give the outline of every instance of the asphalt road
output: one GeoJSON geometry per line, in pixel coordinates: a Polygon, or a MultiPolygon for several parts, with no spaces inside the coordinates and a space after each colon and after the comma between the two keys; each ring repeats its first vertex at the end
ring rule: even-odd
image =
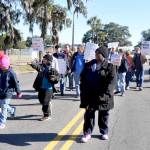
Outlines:
{"type": "Polygon", "coordinates": [[[0,131],[0,150],[53,150],[51,149],[60,150],[65,150],[69,149],[74,150],[116,150],[150,150],[150,99],[149,95],[150,91],[150,80],[147,79],[145,82],[143,91],[136,91],[135,87],[135,83],[132,83],[132,88],[128,91],[126,93],[124,97],[119,96],[115,96],[115,107],[110,113],[109,128],[110,126],[109,135],[109,141],[103,141],[99,139],[99,132],[97,124],[96,125],[93,133],[92,138],[88,143],[81,143],[80,139],[82,135],[82,126],[83,116],[84,110],[79,109],[79,105],[80,101],[74,97],[75,95],[75,91],[66,91],[66,96],[61,96],[57,95],[55,99],[52,100],[53,110],[53,115],[51,120],[43,122],[38,121],[39,118],[42,117],[41,107],[37,99],[37,94],[32,88],[32,84],[35,77],[35,73],[29,73],[27,74],[20,74],[19,76],[23,97],[22,99],[17,100],[14,98],[11,102],[12,106],[16,106],[17,110],[15,119],[8,118],[6,128],[0,131]]]}

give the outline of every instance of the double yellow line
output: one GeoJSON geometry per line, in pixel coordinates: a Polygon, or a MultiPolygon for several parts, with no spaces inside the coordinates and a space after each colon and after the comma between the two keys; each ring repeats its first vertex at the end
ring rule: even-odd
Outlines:
{"type": "MultiPolygon", "coordinates": [[[[83,115],[84,114],[84,110],[82,108],[73,119],[63,128],[53,140],[53,141],[48,144],[44,149],[45,150],[53,150],[60,141],[71,129],[83,115]]],[[[68,150],[71,146],[76,138],[77,138],[81,131],[83,126],[83,120],[79,125],[73,132],[71,136],[70,136],[66,142],[60,149],[61,150],[68,150]]]]}

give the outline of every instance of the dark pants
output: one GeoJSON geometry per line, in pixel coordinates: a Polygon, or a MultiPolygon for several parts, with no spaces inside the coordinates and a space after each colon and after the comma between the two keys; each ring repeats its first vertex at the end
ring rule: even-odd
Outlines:
{"type": "MultiPolygon", "coordinates": [[[[91,109],[87,109],[84,115],[84,123],[83,130],[84,134],[92,134],[95,124],[95,111],[97,110],[91,109]]],[[[98,111],[98,124],[100,131],[101,134],[108,134],[108,125],[109,111],[98,111]]]]}
{"type": "Polygon", "coordinates": [[[69,82],[69,89],[73,90],[73,81],[74,77],[73,79],[73,74],[70,73],[66,76],[68,76],[69,82]]]}
{"type": "Polygon", "coordinates": [[[128,87],[130,83],[130,82],[132,79],[133,73],[134,75],[133,71],[127,71],[126,76],[126,87],[128,87]]]}
{"type": "Polygon", "coordinates": [[[45,117],[51,116],[52,114],[51,115],[52,111],[51,104],[50,105],[52,94],[54,93],[52,91],[40,90],[38,94],[38,96],[39,100],[42,105],[42,110],[45,117]]]}

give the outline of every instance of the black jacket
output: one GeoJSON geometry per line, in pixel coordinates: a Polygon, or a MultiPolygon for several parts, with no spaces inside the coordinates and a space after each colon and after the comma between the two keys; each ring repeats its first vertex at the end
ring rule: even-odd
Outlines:
{"type": "MultiPolygon", "coordinates": [[[[32,68],[36,69],[38,73],[35,80],[33,84],[33,88],[37,91],[39,91],[41,89],[42,81],[44,77],[48,79],[48,81],[52,84],[53,88],[55,87],[53,85],[57,83],[58,83],[59,79],[59,76],[58,71],[50,66],[46,66],[46,65],[35,63],[33,63],[31,64],[32,68]]],[[[56,89],[52,89],[54,90],[56,89]]]]}
{"type": "Polygon", "coordinates": [[[114,66],[106,60],[104,60],[100,69],[98,70],[92,71],[94,66],[96,67],[96,60],[94,59],[86,64],[84,69],[82,73],[81,74],[81,81],[80,88],[81,92],[80,96],[81,98],[81,102],[80,106],[81,108],[85,108],[90,107],[99,110],[109,110],[113,108],[114,106],[114,99],[113,92],[115,88],[116,84],[116,70],[114,66]]]}
{"type": "Polygon", "coordinates": [[[6,71],[4,71],[0,69],[0,99],[12,98],[12,97],[14,90],[17,94],[21,93],[19,85],[19,80],[18,82],[17,77],[15,73],[12,69],[13,68],[10,68],[6,71]]]}

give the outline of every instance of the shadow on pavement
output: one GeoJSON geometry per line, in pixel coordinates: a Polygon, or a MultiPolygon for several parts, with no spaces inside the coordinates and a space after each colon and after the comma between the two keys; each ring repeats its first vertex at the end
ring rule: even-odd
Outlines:
{"type": "MultiPolygon", "coordinates": [[[[22,99],[27,100],[34,99],[38,99],[38,96],[36,95],[32,95],[24,94],[23,93],[22,98],[19,99],[22,99]]],[[[15,95],[11,98],[13,99],[17,99],[15,95]]]]}
{"type": "Polygon", "coordinates": [[[34,90],[21,90],[22,93],[36,93],[36,91],[34,90]]]}
{"type": "Polygon", "coordinates": [[[10,106],[31,106],[38,105],[42,105],[39,103],[34,103],[32,104],[13,104],[10,106]]]}
{"type": "MultiPolygon", "coordinates": [[[[75,141],[77,143],[82,143],[81,140],[82,135],[57,135],[57,133],[25,133],[21,134],[2,134],[0,135],[1,143],[6,143],[11,145],[22,146],[26,146],[31,145],[31,142],[44,142],[61,141],[67,141],[68,139],[71,140],[75,141]]],[[[100,139],[99,135],[92,135],[92,138],[95,138],[100,139]]]]}
{"type": "Polygon", "coordinates": [[[8,120],[38,120],[39,118],[40,117],[42,116],[40,115],[27,115],[23,116],[18,116],[14,118],[8,118],[8,120]],[[39,117],[37,118],[34,117],[39,117]]]}

